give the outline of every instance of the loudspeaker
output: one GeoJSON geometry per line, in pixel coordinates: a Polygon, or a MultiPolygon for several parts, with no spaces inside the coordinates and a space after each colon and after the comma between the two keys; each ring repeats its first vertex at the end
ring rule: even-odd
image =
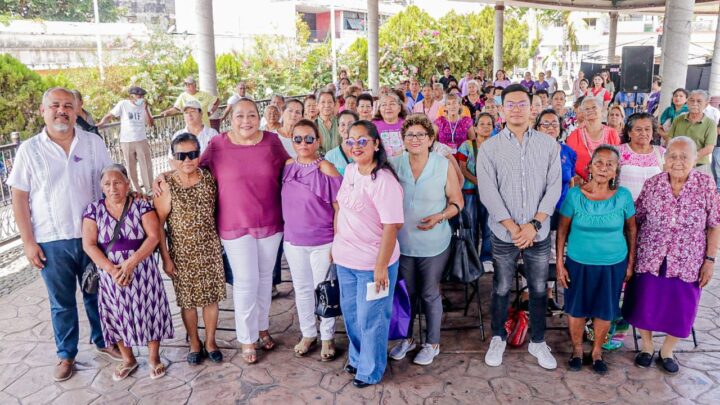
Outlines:
{"type": "Polygon", "coordinates": [[[621,90],[624,92],[638,92],[647,93],[651,92],[651,88],[654,64],[654,46],[625,46],[622,51],[621,82],[621,90]]]}

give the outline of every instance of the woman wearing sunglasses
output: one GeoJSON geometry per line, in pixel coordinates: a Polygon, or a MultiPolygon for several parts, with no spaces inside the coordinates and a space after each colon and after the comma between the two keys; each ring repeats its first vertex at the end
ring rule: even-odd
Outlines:
{"type": "Polygon", "coordinates": [[[160,222],[160,251],[165,272],[172,280],[184,326],[187,332],[190,346],[186,361],[190,364],[200,364],[205,357],[216,363],[222,361],[223,356],[216,343],[215,335],[219,311],[218,303],[226,298],[225,278],[222,257],[222,249],[215,222],[217,185],[209,170],[199,168],[200,144],[197,137],[189,132],[178,135],[171,143],[172,160],[171,165],[175,170],[162,185],[163,193],[153,200],[160,222]],[[202,308],[205,331],[205,343],[200,341],[198,333],[198,319],[197,308],[202,308]],[[167,221],[167,239],[164,229],[167,221]]]}
{"type": "Polygon", "coordinates": [[[337,196],[339,207],[336,232],[332,247],[332,254],[337,267],[341,305],[349,342],[348,359],[345,371],[355,376],[353,386],[360,388],[379,383],[382,378],[387,364],[387,344],[394,289],[397,278],[400,253],[396,237],[404,221],[402,200],[403,192],[396,174],[390,165],[377,128],[370,121],[357,121],[350,126],[348,139],[344,142],[351,148],[351,154],[354,162],[347,166],[343,182],[337,196]]]}
{"type": "MultiPolygon", "coordinates": [[[[330,264],[330,252],[334,236],[334,218],[338,209],[337,196],[342,178],[333,164],[323,159],[319,153],[319,131],[315,123],[309,120],[302,119],[294,127],[292,140],[297,157],[286,162],[282,179],[282,209],[284,222],[284,250],[291,272],[302,338],[294,348],[296,357],[301,357],[308,353],[317,343],[317,329],[315,313],[315,287],[324,280],[330,264]]],[[[335,348],[333,339],[335,322],[335,318],[320,318],[320,337],[322,342],[321,361],[329,361],[335,359],[335,348]]]]}

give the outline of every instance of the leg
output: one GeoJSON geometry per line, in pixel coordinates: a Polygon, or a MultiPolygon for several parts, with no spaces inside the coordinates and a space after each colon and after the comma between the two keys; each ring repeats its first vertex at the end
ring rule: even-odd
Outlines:
{"type": "MultiPolygon", "coordinates": [[[[317,337],[316,317],[314,312],[315,306],[315,301],[314,290],[316,285],[313,279],[313,271],[310,260],[310,252],[312,248],[299,246],[295,246],[288,242],[284,242],[284,250],[290,269],[295,296],[296,306],[301,331],[304,338],[313,338],[317,337]]],[[[324,271],[327,272],[327,266],[324,271]]]]}
{"type": "Polygon", "coordinates": [[[544,342],[544,336],[546,324],[547,293],[546,288],[549,267],[548,262],[550,250],[550,238],[548,237],[544,240],[536,243],[531,247],[523,251],[523,256],[530,299],[529,300],[530,321],[532,333],[531,342],[538,343],[544,342]]]}
{"type": "MultiPolygon", "coordinates": [[[[337,265],[338,280],[340,289],[340,298],[344,321],[348,339],[348,365],[357,368],[359,361],[361,345],[361,333],[358,321],[358,299],[359,291],[362,290],[361,281],[358,280],[354,270],[337,265]]],[[[361,296],[363,302],[365,297],[361,296]]]]}
{"type": "Polygon", "coordinates": [[[148,344],[148,349],[149,353],[148,357],[148,361],[150,369],[150,375],[151,379],[156,379],[164,376],[166,372],[166,365],[161,361],[159,353],[160,349],[160,341],[149,341],[148,344]]]}
{"type": "Polygon", "coordinates": [[[190,353],[196,353],[201,351],[201,344],[198,333],[198,317],[196,308],[181,308],[181,314],[182,320],[187,332],[189,340],[190,348],[190,353]]]}
{"type": "MultiPolygon", "coordinates": [[[[98,349],[106,348],[103,334],[98,305],[98,294],[89,294],[82,290],[84,308],[88,319],[91,330],[90,334],[91,342],[95,344],[98,349]]],[[[86,255],[82,248],[82,239],[73,239],[73,254],[77,259],[77,264],[73,267],[76,272],[76,278],[79,285],[81,284],[82,276],[85,269],[91,262],[90,258],[86,255]]]]}
{"type": "Polygon", "coordinates": [[[680,339],[671,335],[667,335],[664,340],[660,351],[662,358],[673,358],[673,351],[675,346],[676,346],[680,339]]]}
{"type": "Polygon", "coordinates": [[[571,339],[572,347],[572,356],[582,358],[583,354],[583,339],[585,323],[585,319],[573,317],[568,315],[568,323],[569,331],[571,339]]]}
{"type": "Polygon", "coordinates": [[[219,314],[219,307],[218,303],[213,303],[203,307],[203,319],[205,326],[206,335],[205,342],[207,350],[211,352],[218,349],[216,341],[216,333],[219,314]]]}
{"type": "MultiPolygon", "coordinates": [[[[284,235],[281,232],[269,237],[257,240],[258,252],[258,260],[259,278],[256,292],[257,296],[256,316],[258,329],[260,337],[269,336],[268,332],[269,326],[269,315],[272,297],[272,285],[273,269],[276,262],[277,251],[284,235]]],[[[274,343],[264,343],[264,348],[269,350],[274,347],[274,343]]]]}
{"type": "Polygon", "coordinates": [[[440,344],[440,336],[443,311],[440,293],[440,283],[445,266],[449,258],[450,253],[450,249],[447,249],[437,256],[421,259],[418,268],[418,274],[420,279],[421,293],[421,298],[424,310],[427,320],[427,336],[426,343],[436,346],[440,344]]]}
{"type": "Polygon", "coordinates": [[[234,279],[233,288],[233,294],[237,339],[244,346],[252,346],[258,338],[256,304],[259,278],[257,241],[249,235],[233,240],[221,240],[231,266],[234,279]]]}
{"type": "MultiPolygon", "coordinates": [[[[328,243],[328,244],[312,248],[310,252],[310,263],[312,274],[312,288],[310,292],[312,301],[312,305],[314,308],[314,289],[320,282],[324,281],[330,264],[330,254],[332,243],[328,243]]],[[[326,341],[334,339],[335,327],[335,318],[320,318],[320,332],[321,340],[326,341]]],[[[315,328],[315,319],[313,319],[313,328],[315,328]]],[[[313,318],[315,318],[313,311],[311,310],[313,314],[313,318]]]]}
{"type": "Polygon", "coordinates": [[[149,142],[148,140],[138,141],[136,150],[140,166],[141,176],[145,193],[151,193],[152,191],[153,169],[152,162],[152,154],[149,142]]]}
{"type": "Polygon", "coordinates": [[[415,318],[419,312],[418,292],[417,283],[417,267],[416,265],[418,258],[401,255],[399,262],[399,271],[400,275],[405,281],[411,305],[411,320],[406,337],[409,341],[413,339],[413,327],[415,318]]]}
{"type": "Polygon", "coordinates": [[[121,142],[121,148],[123,156],[133,188],[137,191],[140,191],[137,172],[137,162],[135,149],[134,142],[121,142]]]}
{"type": "Polygon", "coordinates": [[[654,353],[654,345],[652,335],[652,331],[636,328],[641,337],[642,343],[641,352],[650,353],[654,353]]]}
{"type": "Polygon", "coordinates": [[[504,242],[493,235],[492,237],[492,254],[495,270],[493,274],[493,287],[491,303],[491,323],[493,336],[498,336],[505,340],[507,336],[504,326],[507,319],[507,314],[509,297],[508,297],[512,283],[514,274],[516,270],[517,262],[520,252],[513,244],[504,242]]]}
{"type": "Polygon", "coordinates": [[[596,318],[593,318],[593,328],[595,339],[593,343],[592,356],[592,360],[598,360],[602,358],[602,346],[605,342],[606,337],[611,325],[611,321],[604,320],[596,318]]]}

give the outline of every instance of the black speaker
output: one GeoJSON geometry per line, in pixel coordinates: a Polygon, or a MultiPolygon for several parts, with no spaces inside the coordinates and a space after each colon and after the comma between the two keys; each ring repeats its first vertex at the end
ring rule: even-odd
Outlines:
{"type": "Polygon", "coordinates": [[[651,92],[651,88],[654,64],[654,46],[625,46],[622,51],[621,82],[621,90],[624,92],[638,92],[647,93],[651,92]]]}

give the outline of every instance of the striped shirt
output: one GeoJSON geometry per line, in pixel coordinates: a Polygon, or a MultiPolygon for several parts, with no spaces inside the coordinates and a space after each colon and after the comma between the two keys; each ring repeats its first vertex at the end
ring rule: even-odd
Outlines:
{"type": "Polygon", "coordinates": [[[512,238],[510,233],[500,222],[509,219],[520,225],[528,223],[539,211],[548,215],[534,241],[541,241],[548,237],[550,229],[550,218],[561,195],[562,183],[560,156],[560,145],[551,137],[529,128],[524,136],[521,145],[515,135],[506,127],[496,136],[490,138],[479,147],[476,168],[480,198],[482,202],[488,209],[490,217],[489,226],[494,235],[505,242],[512,243],[512,238]]]}

